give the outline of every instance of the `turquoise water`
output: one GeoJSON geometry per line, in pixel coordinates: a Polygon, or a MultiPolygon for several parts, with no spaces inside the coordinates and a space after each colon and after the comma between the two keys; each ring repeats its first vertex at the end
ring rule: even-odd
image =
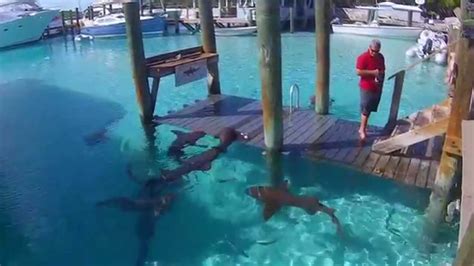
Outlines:
{"type": "MultiPolygon", "coordinates": [[[[348,169],[289,157],[285,161],[285,177],[289,179],[291,191],[297,194],[314,195],[336,210],[345,230],[345,239],[339,239],[329,219],[323,215],[310,216],[300,209],[285,208],[265,224],[262,218],[262,205],[243,193],[249,185],[268,183],[265,162],[258,150],[234,143],[228,152],[214,162],[209,172],[193,172],[186,177],[193,190],[181,191],[169,210],[153,224],[145,215],[95,207],[97,201],[118,196],[136,197],[141,187],[127,176],[126,167],[129,162],[140,178],[177,165],[165,156],[173,137],[169,125],[157,128],[157,152],[155,161],[148,160],[143,133],[139,124],[125,40],[97,40],[93,44],[65,42],[60,38],[25,47],[0,52],[0,207],[0,265],[134,265],[139,249],[139,236],[151,235],[147,265],[441,265],[452,260],[456,249],[457,228],[444,227],[439,240],[431,246],[432,253],[421,252],[419,240],[429,192],[399,185],[390,181],[361,174],[348,169]],[[88,146],[83,137],[102,131],[103,126],[108,128],[100,143],[88,146]],[[257,244],[262,240],[273,242],[270,246],[257,244]],[[235,180],[223,183],[217,181],[230,178],[235,180]],[[234,249],[225,239],[235,244],[234,249]]],[[[218,38],[222,91],[227,94],[256,98],[260,96],[255,37],[218,38]]],[[[332,65],[331,96],[334,100],[331,111],[336,115],[350,119],[358,119],[358,91],[354,68],[355,57],[364,50],[370,38],[336,35],[332,39],[332,65]]],[[[314,34],[282,35],[285,96],[290,85],[296,83],[300,84],[303,105],[314,89],[314,34]]],[[[439,101],[446,94],[443,84],[444,68],[425,63],[407,74],[401,109],[402,116],[439,101]]],[[[157,113],[164,114],[206,95],[205,80],[174,89],[174,79],[168,78],[161,83],[157,113]]],[[[193,46],[199,43],[199,37],[183,35],[145,39],[146,55],[193,46]]],[[[403,53],[412,43],[393,40],[382,40],[389,74],[408,64],[403,53]]],[[[386,121],[391,84],[387,83],[380,111],[370,121],[381,126],[386,121]]],[[[208,137],[200,142],[205,145],[215,143],[214,138],[208,137]]],[[[188,151],[192,153],[201,152],[201,148],[188,151]]]]}

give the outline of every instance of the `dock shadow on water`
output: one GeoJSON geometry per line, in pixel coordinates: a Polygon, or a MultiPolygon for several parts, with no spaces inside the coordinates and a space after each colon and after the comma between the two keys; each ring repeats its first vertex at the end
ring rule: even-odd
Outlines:
{"type": "MultiPolygon", "coordinates": [[[[450,260],[456,245],[450,232],[448,241],[436,244],[436,251],[428,259],[418,254],[413,237],[422,223],[422,210],[426,204],[429,193],[423,190],[412,190],[388,181],[366,176],[347,169],[300,159],[295,157],[284,157],[285,179],[290,180],[289,189],[295,195],[316,196],[326,205],[334,209],[344,228],[344,238],[339,237],[330,219],[324,215],[310,215],[300,208],[284,207],[266,222],[262,217],[264,205],[244,193],[249,187],[269,184],[265,161],[259,150],[235,142],[211,164],[184,176],[185,185],[193,185],[193,190],[174,189],[178,196],[165,209],[145,208],[145,212],[125,212],[112,208],[97,208],[96,203],[115,197],[136,199],[143,195],[144,176],[161,175],[160,169],[180,169],[175,158],[168,157],[168,150],[177,136],[171,132],[176,129],[165,125],[156,128],[156,161],[151,161],[153,171],[149,174],[146,147],[139,150],[124,151],[122,138],[114,130],[114,124],[133,124],[139,118],[132,115],[130,121],[119,104],[72,91],[58,88],[36,80],[20,80],[0,85],[0,196],[0,265],[133,265],[138,261],[145,265],[326,265],[363,265],[407,265],[412,262],[437,265],[450,260]],[[127,168],[130,162],[134,162],[133,172],[138,175],[139,184],[129,178],[127,168]]],[[[217,142],[207,135],[203,140],[190,141],[200,147],[184,148],[185,158],[192,158],[209,150],[217,142]]],[[[137,125],[135,131],[142,131],[137,125]]]]}

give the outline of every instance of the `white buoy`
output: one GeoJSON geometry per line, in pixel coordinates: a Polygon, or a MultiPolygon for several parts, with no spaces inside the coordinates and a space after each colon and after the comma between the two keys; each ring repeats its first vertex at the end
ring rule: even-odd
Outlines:
{"type": "Polygon", "coordinates": [[[439,64],[440,65],[446,65],[447,63],[447,54],[444,52],[436,54],[434,59],[435,63],[439,64]]]}
{"type": "Polygon", "coordinates": [[[409,48],[406,52],[406,56],[411,57],[415,57],[417,55],[416,51],[417,53],[417,49],[416,47],[413,47],[409,48]]]}

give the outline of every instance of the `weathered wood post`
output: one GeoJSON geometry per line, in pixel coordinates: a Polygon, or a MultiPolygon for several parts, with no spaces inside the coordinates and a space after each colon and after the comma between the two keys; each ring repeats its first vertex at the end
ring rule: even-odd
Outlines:
{"type": "Polygon", "coordinates": [[[63,35],[66,35],[67,33],[67,29],[65,19],[65,12],[63,11],[61,11],[61,17],[62,27],[63,35]]]}
{"type": "Polygon", "coordinates": [[[145,60],[140,19],[140,7],[138,2],[125,2],[123,5],[124,13],[126,21],[126,28],[129,51],[135,88],[137,100],[139,105],[141,118],[144,123],[148,124],[152,122],[153,116],[152,109],[153,105],[149,89],[149,84],[147,76],[147,70],[145,60]]]}
{"type": "MultiPolygon", "coordinates": [[[[391,103],[389,117],[386,125],[385,126],[385,130],[388,132],[393,130],[393,128],[396,124],[396,122],[398,118],[399,109],[401,98],[402,93],[405,74],[405,70],[401,70],[403,71],[400,71],[394,75],[395,79],[393,92],[392,97],[392,101],[391,103]]],[[[389,79],[392,78],[391,76],[389,79]]]]}
{"type": "Polygon", "coordinates": [[[78,30],[78,33],[82,32],[81,31],[80,19],[80,15],[79,10],[78,8],[75,9],[76,21],[76,22],[78,30]]]}
{"type": "Polygon", "coordinates": [[[289,10],[289,18],[290,22],[289,20],[290,26],[290,33],[294,33],[294,21],[295,17],[294,12],[295,9],[292,7],[290,7],[289,10]]]}
{"type": "Polygon", "coordinates": [[[474,40],[470,38],[463,33],[467,28],[462,21],[467,19],[467,12],[466,7],[468,0],[461,0],[462,17],[461,38],[457,45],[456,57],[455,61],[458,66],[458,76],[456,80],[454,96],[452,100],[451,109],[447,131],[440,163],[430,198],[430,202],[427,211],[427,233],[433,235],[435,234],[438,224],[442,221],[449,198],[449,193],[454,183],[455,177],[460,174],[461,158],[461,150],[462,132],[461,128],[462,120],[469,118],[469,114],[471,95],[474,83],[471,65],[474,60],[474,40]]]}
{"type": "MultiPolygon", "coordinates": [[[[212,2],[209,0],[199,0],[199,14],[201,29],[201,35],[204,53],[217,53],[216,41],[214,29],[214,21],[212,11],[212,2]]],[[[218,65],[218,61],[213,63],[208,63],[208,92],[210,95],[219,94],[221,93],[220,88],[219,74],[218,65]]]]}
{"type": "Polygon", "coordinates": [[[265,144],[268,150],[280,150],[283,144],[282,97],[281,54],[280,12],[280,7],[278,1],[272,0],[257,0],[257,26],[259,57],[260,64],[261,86],[264,132],[265,144]]]}
{"type": "Polygon", "coordinates": [[[74,31],[75,29],[74,24],[74,20],[73,11],[71,10],[70,9],[68,13],[69,15],[69,21],[72,35],[76,34],[75,33],[74,31]]]}
{"type": "Polygon", "coordinates": [[[316,32],[316,56],[317,64],[316,100],[315,109],[318,114],[328,114],[329,110],[329,97],[330,69],[330,23],[329,19],[331,0],[316,0],[315,10],[316,22],[315,28],[316,32]]]}

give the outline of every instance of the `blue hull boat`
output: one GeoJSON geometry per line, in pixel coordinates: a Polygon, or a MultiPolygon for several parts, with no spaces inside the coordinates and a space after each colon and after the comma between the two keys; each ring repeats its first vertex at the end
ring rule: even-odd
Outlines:
{"type": "MultiPolygon", "coordinates": [[[[92,24],[81,29],[81,34],[89,35],[97,38],[101,38],[124,36],[126,35],[125,19],[123,14],[114,14],[98,18],[92,22],[92,24]]],[[[163,33],[165,26],[166,20],[162,17],[156,17],[143,16],[141,19],[141,24],[143,35],[158,34],[163,33]]]]}

